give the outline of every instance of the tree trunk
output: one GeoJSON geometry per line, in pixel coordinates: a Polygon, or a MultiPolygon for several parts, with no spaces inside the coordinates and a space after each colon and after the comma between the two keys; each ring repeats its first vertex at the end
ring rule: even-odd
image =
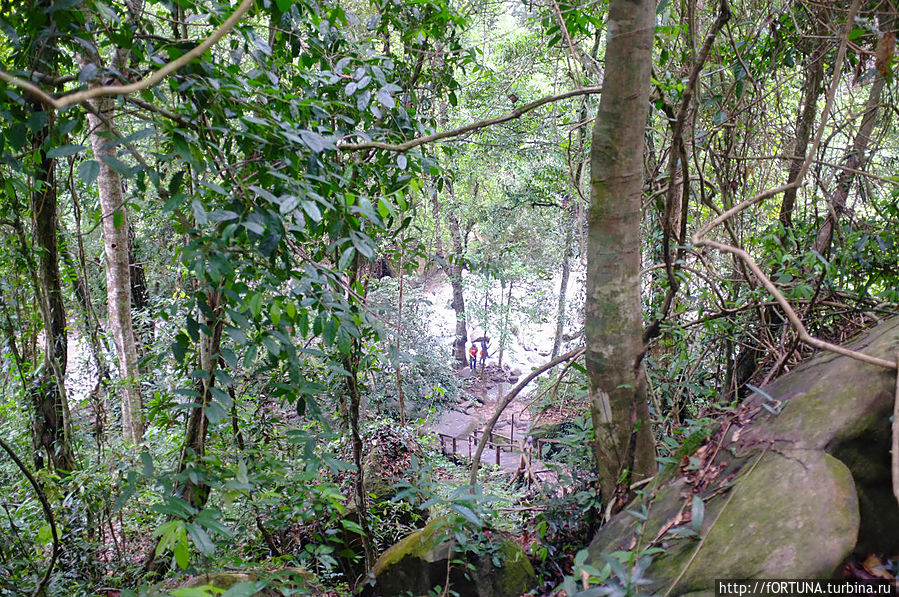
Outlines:
{"type": "Polygon", "coordinates": [[[570,274],[571,253],[573,241],[574,222],[569,222],[566,230],[565,245],[563,249],[562,270],[558,302],[556,321],[556,327],[551,359],[552,360],[559,356],[563,339],[566,320],[567,290],[570,274]]]}
{"type": "Polygon", "coordinates": [[[653,474],[656,469],[654,444],[646,399],[646,381],[642,363],[643,353],[640,283],[640,234],[643,148],[649,104],[651,65],[656,3],[651,0],[611,0],[609,16],[609,39],[606,54],[606,76],[591,147],[591,172],[592,202],[589,219],[588,268],[586,318],[587,366],[591,384],[592,417],[595,431],[595,446],[601,492],[607,503],[628,490],[630,484],[653,474]]]}
{"type": "MultiPolygon", "coordinates": [[[[187,424],[178,470],[183,473],[192,462],[205,456],[208,421],[206,414],[206,406],[210,402],[212,388],[215,382],[215,372],[220,356],[220,348],[224,319],[224,310],[221,293],[210,290],[205,298],[208,309],[203,310],[208,314],[203,320],[211,335],[201,333],[199,344],[199,368],[206,373],[197,383],[197,390],[200,395],[199,406],[191,409],[187,424]]],[[[187,481],[181,492],[181,498],[200,511],[205,504],[209,490],[208,486],[187,481]]]]}
{"type": "MultiPolygon", "coordinates": [[[[35,464],[39,468],[43,467],[45,455],[56,471],[69,472],[77,468],[71,437],[71,418],[65,390],[65,374],[67,359],[67,322],[60,281],[58,250],[57,194],[54,159],[47,157],[44,147],[53,127],[52,115],[46,124],[32,139],[32,148],[40,158],[35,162],[30,198],[32,220],[33,242],[39,249],[38,264],[34,263],[21,220],[18,205],[14,205],[16,219],[14,223],[23,255],[31,275],[35,294],[44,324],[44,365],[40,376],[29,388],[33,408],[32,434],[35,464]]],[[[32,108],[35,113],[41,110],[35,103],[32,108]]]]}
{"type": "Polygon", "coordinates": [[[818,233],[814,248],[820,255],[827,255],[830,251],[835,227],[844,213],[849,192],[857,171],[865,167],[868,144],[876,122],[885,81],[884,77],[879,74],[871,85],[863,119],[854,139],[852,151],[846,157],[844,163],[844,169],[837,178],[837,185],[829,201],[828,213],[822,226],[818,233]]]}
{"type": "MultiPolygon", "coordinates": [[[[139,312],[142,318],[133,326],[139,356],[145,355],[153,335],[153,320],[148,317],[147,310],[149,303],[149,296],[143,263],[139,261],[135,247],[136,238],[133,227],[129,227],[129,264],[131,299],[132,313],[139,312]]],[[[142,373],[147,373],[146,366],[142,373]]]]}
{"type": "MultiPolygon", "coordinates": [[[[497,365],[501,370],[504,353],[504,349],[508,338],[509,316],[511,308],[513,283],[510,279],[508,293],[506,300],[505,308],[503,311],[503,318],[500,333],[500,340],[497,365]]],[[[486,361],[487,356],[486,343],[484,343],[482,360],[486,361]]],[[[502,290],[501,292],[501,303],[502,301],[502,290]]]]}
{"type": "Polygon", "coordinates": [[[432,216],[434,220],[435,232],[435,239],[434,243],[435,249],[435,255],[440,258],[444,258],[444,252],[442,235],[443,235],[440,219],[440,213],[437,189],[435,185],[431,193],[431,200],[432,216]]]}
{"type": "MultiPolygon", "coordinates": [[[[817,104],[824,73],[824,54],[827,49],[823,40],[817,43],[814,52],[809,56],[805,79],[803,84],[804,96],[803,109],[797,127],[795,144],[789,170],[787,182],[792,184],[798,176],[805,159],[812,128],[817,110],[817,104]]],[[[784,229],[792,228],[792,218],[798,187],[792,187],[785,191],[782,199],[779,218],[784,229]]]]}
{"type": "Polygon", "coordinates": [[[463,267],[460,261],[463,254],[462,232],[455,214],[450,209],[446,214],[453,245],[453,254],[447,264],[447,268],[452,289],[452,306],[456,316],[456,323],[455,338],[453,344],[453,357],[463,366],[468,363],[466,348],[468,339],[467,335],[465,306],[462,282],[462,275],[463,267]]]}
{"type": "Polygon", "coordinates": [[[398,275],[399,279],[396,339],[397,359],[395,371],[401,425],[405,426],[406,422],[405,404],[402,383],[402,376],[399,355],[401,348],[402,326],[403,293],[404,287],[404,241],[401,237],[400,243],[401,243],[398,275]]]}
{"type": "Polygon", "coordinates": [[[116,345],[121,381],[121,399],[123,434],[127,443],[137,444],[142,440],[144,428],[139,382],[138,355],[131,313],[131,292],[129,223],[125,207],[120,174],[103,161],[103,157],[116,158],[116,148],[109,146],[114,104],[111,98],[101,98],[91,103],[98,115],[88,112],[88,118],[91,129],[91,140],[94,156],[100,164],[100,172],[97,180],[102,217],[106,267],[109,331],[116,345]]]}

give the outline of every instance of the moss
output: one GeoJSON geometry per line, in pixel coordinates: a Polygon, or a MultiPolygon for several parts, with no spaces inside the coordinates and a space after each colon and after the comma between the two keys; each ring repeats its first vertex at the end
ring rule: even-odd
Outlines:
{"type": "MultiPolygon", "coordinates": [[[[709,589],[714,578],[757,578],[762,577],[827,578],[853,549],[859,526],[858,506],[853,480],[847,468],[837,459],[817,451],[803,452],[796,451],[785,455],[769,452],[752,471],[736,483],[735,493],[711,529],[704,529],[705,540],[677,588],[676,592],[709,589]]],[[[718,496],[719,508],[724,507],[725,496],[718,496]]]]}
{"type": "Polygon", "coordinates": [[[289,588],[297,595],[320,595],[325,593],[318,580],[311,572],[298,568],[286,568],[278,571],[256,571],[234,572],[228,571],[207,573],[190,578],[181,584],[179,588],[194,588],[209,587],[225,591],[241,583],[260,580],[266,582],[267,587],[255,593],[253,597],[279,597],[283,594],[278,588],[289,588]]]}
{"type": "MultiPolygon", "coordinates": [[[[453,543],[444,531],[448,524],[444,517],[433,520],[424,528],[410,535],[392,547],[379,558],[372,570],[376,580],[375,587],[364,589],[363,595],[397,595],[409,590],[416,595],[427,594],[433,587],[444,584],[453,543]]],[[[520,547],[510,540],[495,535],[497,543],[496,548],[503,561],[502,567],[493,566],[492,553],[477,555],[469,553],[465,558],[472,567],[469,571],[465,566],[454,564],[451,568],[450,584],[457,593],[476,597],[503,597],[522,594],[537,584],[533,568],[520,547]]]]}

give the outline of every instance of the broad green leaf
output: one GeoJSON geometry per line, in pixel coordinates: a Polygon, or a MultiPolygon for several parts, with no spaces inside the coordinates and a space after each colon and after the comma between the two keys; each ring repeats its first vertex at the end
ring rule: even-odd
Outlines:
{"type": "Polygon", "coordinates": [[[88,185],[92,185],[96,180],[100,171],[100,163],[94,160],[87,160],[79,165],[78,172],[80,178],[88,185]]]}
{"type": "Polygon", "coordinates": [[[211,401],[206,404],[205,413],[206,417],[211,424],[216,424],[227,417],[227,413],[223,407],[214,401],[211,401]]]}
{"type": "Polygon", "coordinates": [[[42,545],[47,545],[52,542],[52,530],[49,524],[43,524],[38,530],[37,537],[37,541],[42,545]]]}
{"type": "Polygon", "coordinates": [[[65,157],[77,154],[86,148],[82,145],[76,145],[71,144],[54,147],[46,152],[46,156],[49,158],[56,158],[65,157]]]}
{"type": "Polygon", "coordinates": [[[189,523],[186,528],[191,540],[198,550],[202,555],[210,556],[214,554],[216,548],[215,545],[205,530],[200,526],[194,523],[189,523]]]}
{"type": "Polygon", "coordinates": [[[100,160],[108,166],[108,167],[122,176],[127,177],[131,176],[131,168],[124,162],[114,157],[107,155],[101,155],[100,160]]]}
{"type": "Polygon", "coordinates": [[[260,581],[247,581],[235,585],[228,589],[221,597],[250,597],[265,588],[266,584],[260,581]]]}
{"type": "Polygon", "coordinates": [[[702,499],[698,494],[693,496],[691,511],[692,521],[692,527],[697,534],[700,533],[704,518],[704,503],[702,499]]]}
{"type": "Polygon", "coordinates": [[[281,318],[281,311],[279,306],[277,302],[272,302],[271,307],[270,305],[269,313],[272,324],[276,327],[279,325],[281,318]]]}
{"type": "Polygon", "coordinates": [[[318,207],[314,201],[306,200],[302,202],[303,210],[307,213],[312,220],[316,222],[320,222],[322,218],[322,215],[318,207]]]}
{"type": "Polygon", "coordinates": [[[150,455],[148,451],[144,450],[140,452],[140,456],[142,463],[142,474],[148,478],[152,478],[154,474],[154,468],[152,456],[150,455]]]}

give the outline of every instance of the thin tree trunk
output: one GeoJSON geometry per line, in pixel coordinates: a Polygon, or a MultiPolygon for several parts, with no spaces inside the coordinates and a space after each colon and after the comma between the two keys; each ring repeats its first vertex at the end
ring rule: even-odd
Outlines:
{"type": "Polygon", "coordinates": [[[648,116],[652,51],[656,4],[654,0],[611,0],[605,79],[591,147],[591,171],[592,203],[589,220],[588,279],[586,314],[587,366],[591,384],[592,417],[595,431],[595,448],[601,492],[607,503],[627,492],[630,484],[653,474],[656,469],[654,444],[646,398],[646,380],[642,363],[643,353],[640,284],[640,226],[644,132],[648,116]]]}
{"type": "MultiPolygon", "coordinates": [[[[504,353],[504,349],[508,335],[508,330],[509,312],[511,308],[513,282],[510,279],[507,299],[503,315],[503,322],[500,333],[500,340],[497,365],[501,370],[504,353]]],[[[484,360],[486,360],[486,343],[484,346],[484,360]]]]}
{"type": "Polygon", "coordinates": [[[829,200],[828,213],[822,226],[818,233],[814,248],[820,255],[827,255],[830,251],[835,227],[844,213],[848,196],[857,171],[864,168],[867,160],[866,153],[871,136],[876,122],[885,81],[884,77],[878,74],[875,80],[871,85],[863,119],[854,139],[852,151],[844,160],[844,169],[837,178],[836,188],[829,200]]]}
{"type": "Polygon", "coordinates": [[[466,323],[465,305],[462,282],[463,267],[460,261],[463,253],[462,235],[458,220],[453,212],[449,210],[446,215],[453,246],[453,254],[447,265],[448,272],[452,289],[452,307],[455,312],[456,320],[455,338],[453,344],[453,355],[456,361],[463,365],[467,364],[466,346],[468,341],[466,323]]]}
{"type": "MultiPolygon", "coordinates": [[[[794,183],[799,174],[806,156],[812,128],[817,111],[817,104],[824,73],[824,54],[826,50],[826,43],[822,40],[817,43],[813,53],[809,56],[803,88],[804,92],[804,100],[803,107],[797,127],[795,144],[789,170],[787,182],[794,183]]],[[[779,219],[784,229],[792,228],[792,219],[798,187],[791,187],[785,191],[781,203],[779,219]]]]}
{"type": "Polygon", "coordinates": [[[565,244],[563,251],[562,268],[556,320],[556,327],[551,359],[552,360],[559,356],[563,340],[566,318],[567,290],[570,274],[571,250],[572,252],[574,222],[569,222],[566,231],[565,244]]]}
{"type": "Polygon", "coordinates": [[[444,252],[442,235],[443,235],[441,223],[437,188],[435,186],[432,191],[431,196],[431,200],[432,216],[434,220],[435,232],[435,255],[440,258],[444,258],[444,252]]]}
{"type": "MultiPolygon", "coordinates": [[[[31,258],[21,221],[17,220],[16,225],[23,251],[32,274],[35,291],[44,323],[44,367],[40,378],[30,390],[34,409],[33,432],[36,464],[42,465],[41,453],[45,454],[56,470],[67,473],[76,469],[76,463],[71,436],[71,418],[64,385],[67,360],[67,322],[59,271],[57,201],[55,160],[48,158],[44,147],[53,125],[52,116],[46,126],[33,138],[33,148],[41,157],[36,165],[30,197],[34,243],[40,249],[37,268],[31,258]]],[[[35,104],[34,111],[40,110],[35,104]]]]}
{"type": "Polygon", "coordinates": [[[101,98],[92,103],[98,115],[89,112],[88,118],[91,129],[91,142],[95,158],[100,162],[100,171],[97,181],[102,215],[106,271],[109,329],[116,345],[121,381],[121,401],[123,436],[129,444],[139,444],[142,440],[144,429],[139,381],[138,355],[131,310],[131,283],[129,249],[129,226],[127,212],[125,208],[121,177],[102,158],[116,158],[116,148],[109,145],[114,104],[111,98],[101,98]]]}
{"type": "Polygon", "coordinates": [[[406,422],[406,418],[401,369],[399,359],[399,355],[401,348],[402,322],[403,297],[404,283],[404,264],[403,260],[404,252],[403,239],[401,239],[399,266],[399,283],[396,340],[397,357],[396,370],[397,395],[399,404],[400,418],[401,425],[405,426],[406,422]]]}
{"type": "MultiPolygon", "coordinates": [[[[115,137],[114,122],[114,100],[110,97],[102,97],[91,101],[92,110],[87,113],[94,156],[101,165],[97,180],[103,229],[107,287],[107,302],[110,333],[115,342],[121,380],[121,403],[123,434],[126,443],[137,444],[142,441],[144,430],[137,347],[131,311],[131,285],[130,260],[131,246],[128,217],[120,174],[111,168],[102,158],[116,159],[117,149],[109,143],[115,137]]],[[[110,67],[114,70],[126,72],[131,49],[122,47],[115,50],[110,67]]],[[[133,0],[127,3],[128,12],[127,23],[132,25],[143,11],[143,0],[133,0]]]]}
{"type": "MultiPolygon", "coordinates": [[[[206,407],[210,401],[212,388],[215,382],[214,374],[220,357],[221,338],[224,321],[224,309],[221,292],[210,290],[207,294],[206,301],[208,308],[203,310],[208,314],[204,319],[205,327],[210,330],[211,335],[201,334],[199,345],[199,368],[206,373],[198,381],[197,390],[200,395],[199,406],[192,409],[188,418],[186,431],[178,468],[179,472],[185,471],[190,463],[205,456],[208,422],[206,415],[206,407]]],[[[188,481],[184,486],[180,497],[199,510],[205,505],[209,490],[207,486],[188,481]]]]}
{"type": "Polygon", "coordinates": [[[136,238],[133,227],[129,227],[129,264],[131,299],[132,312],[140,312],[143,318],[133,326],[139,355],[144,355],[152,338],[153,328],[153,321],[148,318],[147,310],[149,303],[149,296],[144,267],[138,259],[135,247],[136,238]]]}

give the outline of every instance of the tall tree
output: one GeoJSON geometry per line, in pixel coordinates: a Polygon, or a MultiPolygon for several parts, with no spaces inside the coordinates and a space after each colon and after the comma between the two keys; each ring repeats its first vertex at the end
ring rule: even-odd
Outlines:
{"type": "Polygon", "coordinates": [[[652,0],[611,0],[605,78],[591,146],[591,180],[592,202],[589,219],[587,301],[586,308],[587,366],[591,384],[591,403],[601,493],[608,502],[632,482],[653,474],[656,466],[654,443],[649,420],[644,373],[640,284],[641,252],[640,237],[642,177],[644,133],[648,116],[656,2],[652,0]]]}
{"type": "Polygon", "coordinates": [[[876,52],[877,56],[875,79],[869,88],[868,98],[862,120],[854,138],[851,150],[844,159],[843,171],[838,175],[836,186],[828,201],[828,212],[819,231],[813,248],[823,256],[830,252],[835,227],[838,226],[840,218],[846,211],[846,204],[856,173],[864,169],[867,162],[870,140],[876,124],[886,79],[887,69],[895,49],[895,36],[893,30],[893,16],[887,16],[881,21],[884,31],[879,39],[876,52]]]}
{"type": "MultiPolygon", "coordinates": [[[[130,268],[131,242],[128,217],[121,176],[113,166],[117,161],[117,136],[114,126],[114,100],[105,95],[90,102],[88,117],[92,150],[100,165],[97,183],[101,209],[106,271],[109,330],[115,344],[121,380],[121,404],[123,435],[127,442],[137,444],[143,439],[144,427],[140,389],[137,345],[132,318],[132,285],[130,268]]],[[[118,47],[112,57],[111,72],[125,72],[130,51],[118,47]]],[[[136,0],[127,4],[130,16],[127,22],[132,27],[143,8],[143,1],[136,0]]]]}

